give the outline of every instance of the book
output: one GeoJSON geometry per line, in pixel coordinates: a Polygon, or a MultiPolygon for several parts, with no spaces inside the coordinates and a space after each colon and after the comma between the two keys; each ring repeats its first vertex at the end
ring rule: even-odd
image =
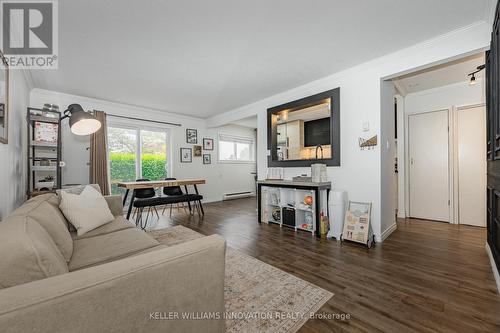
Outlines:
{"type": "Polygon", "coordinates": [[[58,124],[51,123],[35,122],[34,125],[34,141],[38,143],[57,143],[58,139],[58,124]]]}

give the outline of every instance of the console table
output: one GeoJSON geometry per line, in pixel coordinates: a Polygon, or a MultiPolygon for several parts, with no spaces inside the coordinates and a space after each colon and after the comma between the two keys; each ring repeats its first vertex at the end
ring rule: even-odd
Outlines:
{"type": "Polygon", "coordinates": [[[273,223],[292,228],[296,230],[304,230],[310,232],[314,235],[320,236],[320,224],[321,212],[324,216],[328,216],[328,197],[331,187],[331,182],[323,182],[319,183],[313,182],[292,181],[280,180],[266,180],[262,181],[258,181],[258,223],[273,223]]]}

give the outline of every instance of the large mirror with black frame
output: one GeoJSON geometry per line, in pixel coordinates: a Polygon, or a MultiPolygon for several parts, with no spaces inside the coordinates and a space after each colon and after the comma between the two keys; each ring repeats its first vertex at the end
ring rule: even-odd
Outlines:
{"type": "Polygon", "coordinates": [[[340,166],[340,88],[327,91],[268,109],[268,148],[270,152],[268,165],[272,167],[307,167],[314,163],[324,163],[330,166],[340,166]]]}

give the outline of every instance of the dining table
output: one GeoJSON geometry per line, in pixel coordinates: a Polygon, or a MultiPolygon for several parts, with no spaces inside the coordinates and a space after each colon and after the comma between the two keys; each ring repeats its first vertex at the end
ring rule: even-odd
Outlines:
{"type": "MultiPolygon", "coordinates": [[[[187,186],[193,186],[196,194],[198,195],[199,193],[197,186],[206,183],[205,179],[177,179],[175,180],[164,180],[142,181],[118,182],[117,186],[126,190],[123,200],[123,205],[125,206],[128,195],[131,189],[132,191],[132,195],[127,211],[127,219],[129,219],[132,209],[135,198],[135,189],[159,188],[166,187],[177,187],[184,186],[186,193],[184,194],[188,194],[188,190],[187,186]]],[[[203,208],[200,201],[200,207],[204,215],[203,208]]]]}

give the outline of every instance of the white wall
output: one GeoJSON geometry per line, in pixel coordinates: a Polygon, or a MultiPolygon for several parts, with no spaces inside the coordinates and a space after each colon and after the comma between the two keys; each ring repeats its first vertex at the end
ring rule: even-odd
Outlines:
{"type": "Polygon", "coordinates": [[[485,103],[485,90],[484,81],[481,79],[477,79],[477,84],[472,86],[466,81],[433,89],[426,90],[406,95],[405,98],[405,115],[448,109],[454,106],[463,106],[481,103],[485,103]]]}
{"type": "MultiPolygon", "coordinates": [[[[254,176],[250,173],[255,172],[256,163],[235,164],[218,163],[217,152],[217,134],[221,131],[255,138],[255,130],[235,125],[216,128],[206,128],[206,120],[144,108],[73,95],[38,89],[33,89],[30,100],[31,106],[40,107],[45,103],[53,103],[59,105],[62,110],[70,104],[75,103],[81,104],[87,110],[99,110],[112,114],[183,124],[181,127],[164,125],[170,130],[172,144],[171,159],[172,176],[178,178],[205,178],[208,184],[199,186],[200,193],[204,195],[206,202],[222,200],[223,193],[238,191],[254,191],[255,187],[254,176]],[[193,157],[193,163],[180,163],[180,155],[179,148],[184,147],[190,148],[193,144],[186,144],[185,128],[193,128],[198,130],[198,144],[202,146],[202,139],[205,137],[214,139],[215,150],[211,152],[203,151],[212,155],[212,164],[204,165],[201,157],[193,157]]],[[[67,163],[63,171],[63,184],[74,183],[86,184],[89,180],[89,153],[87,149],[89,145],[89,137],[79,137],[71,134],[66,121],[63,130],[63,160],[67,163]]],[[[122,123],[132,121],[120,119],[122,123]]],[[[110,117],[110,121],[117,119],[110,117]]]]}
{"type": "MultiPolygon", "coordinates": [[[[430,112],[441,110],[449,110],[450,142],[453,142],[453,135],[454,111],[457,107],[481,104],[485,103],[485,89],[484,80],[477,78],[477,85],[469,85],[469,80],[462,82],[409,94],[404,97],[405,129],[404,135],[398,133],[398,144],[404,144],[405,150],[402,152],[398,150],[398,159],[406,163],[400,163],[400,170],[405,176],[404,192],[399,191],[399,202],[405,205],[399,208],[398,214],[401,217],[403,210],[408,216],[409,198],[409,172],[408,157],[408,115],[430,112]]],[[[454,167],[454,161],[453,150],[450,148],[450,174],[453,179],[454,167]]],[[[450,193],[455,191],[454,181],[450,180],[450,193]]],[[[454,222],[455,213],[450,210],[451,221],[454,222]]],[[[450,194],[451,207],[453,206],[455,198],[450,194]]]]}
{"type": "Polygon", "coordinates": [[[0,220],[6,217],[11,211],[19,206],[26,198],[26,146],[26,110],[29,105],[29,92],[31,88],[29,81],[25,76],[25,72],[21,70],[10,70],[9,101],[9,115],[8,144],[0,144],[0,185],[2,189],[2,193],[0,203],[0,220]]]}
{"type": "MultiPolygon", "coordinates": [[[[341,124],[341,167],[328,167],[328,173],[334,188],[348,190],[350,199],[373,202],[372,218],[373,228],[378,242],[391,223],[382,212],[381,144],[371,151],[361,151],[358,146],[358,137],[368,137],[374,134],[381,135],[381,79],[397,76],[452,60],[488,48],[491,29],[489,24],[482,22],[399,51],[304,85],[237,109],[209,118],[209,125],[213,127],[254,115],[258,115],[258,139],[259,143],[257,161],[259,179],[265,178],[267,165],[266,110],[271,107],[334,88],[340,87],[341,124]],[[368,133],[362,131],[362,124],[365,120],[370,123],[370,129],[368,133]]],[[[308,168],[289,168],[286,172],[287,179],[299,173],[309,172],[308,168]]]]}
{"type": "Polygon", "coordinates": [[[395,215],[396,211],[396,205],[397,187],[394,169],[394,164],[396,155],[395,134],[395,115],[394,104],[395,88],[392,81],[382,81],[380,89],[380,110],[381,114],[380,137],[380,150],[381,166],[380,170],[381,174],[381,187],[380,191],[381,205],[381,229],[383,233],[381,236],[383,238],[387,237],[396,227],[395,215]]]}

